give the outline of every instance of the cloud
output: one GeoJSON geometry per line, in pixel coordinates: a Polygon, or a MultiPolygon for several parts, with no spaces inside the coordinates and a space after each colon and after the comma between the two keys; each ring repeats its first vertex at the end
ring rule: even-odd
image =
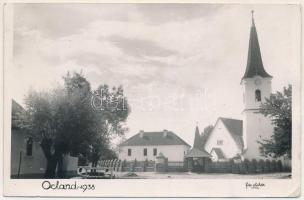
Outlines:
{"type": "Polygon", "coordinates": [[[132,104],[133,110],[128,122],[132,135],[139,129],[161,130],[165,128],[175,131],[191,143],[193,128],[197,120],[203,126],[213,123],[218,116],[240,118],[242,107],[242,89],[239,84],[246,65],[250,24],[250,9],[256,9],[256,23],[264,64],[268,72],[274,76],[273,83],[273,90],[279,90],[285,85],[293,81],[297,75],[297,71],[299,52],[299,15],[298,8],[294,6],[223,5],[201,4],[78,4],[19,4],[15,6],[14,47],[14,66],[9,69],[10,79],[13,84],[11,92],[13,97],[21,102],[24,95],[30,87],[41,89],[51,88],[62,81],[61,77],[69,70],[83,71],[87,78],[95,88],[100,84],[118,85],[122,84],[129,98],[138,99],[151,96],[158,96],[162,99],[172,96],[184,95],[189,99],[199,91],[205,91],[205,97],[200,101],[205,109],[189,110],[176,112],[161,108],[145,112],[136,109],[137,103],[132,104]]]}
{"type": "Polygon", "coordinates": [[[135,7],[130,4],[115,4],[115,6],[112,4],[64,4],[62,3],[58,4],[54,3],[50,4],[39,3],[31,4],[15,4],[14,7],[15,12],[14,16],[15,20],[15,27],[27,26],[31,29],[39,29],[47,37],[55,38],[67,36],[76,33],[87,26],[91,21],[100,19],[109,20],[123,21],[134,20],[134,15],[135,7]]]}
{"type": "Polygon", "coordinates": [[[222,7],[218,4],[209,4],[207,7],[206,4],[177,4],[164,3],[162,4],[139,4],[136,6],[137,10],[142,16],[143,20],[144,20],[148,23],[155,24],[160,24],[164,23],[173,22],[188,21],[197,18],[201,18],[205,16],[213,15],[222,7]]]}
{"type": "Polygon", "coordinates": [[[130,39],[115,35],[114,35],[109,38],[109,39],[112,43],[120,48],[127,54],[136,57],[155,56],[162,57],[166,57],[176,53],[175,51],[169,50],[159,46],[156,43],[149,40],[131,39],[130,39]]]}

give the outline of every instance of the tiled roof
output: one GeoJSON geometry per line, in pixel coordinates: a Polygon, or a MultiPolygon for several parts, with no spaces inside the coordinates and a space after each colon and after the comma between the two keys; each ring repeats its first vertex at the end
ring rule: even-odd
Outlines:
{"type": "Polygon", "coordinates": [[[200,150],[196,148],[192,148],[185,156],[186,157],[192,157],[196,158],[201,157],[211,157],[211,155],[207,152],[203,150],[200,150]]]}
{"type": "Polygon", "coordinates": [[[213,148],[211,151],[213,150],[217,155],[218,159],[225,159],[225,157],[221,149],[219,148],[213,148]]]}
{"type": "Polygon", "coordinates": [[[223,117],[219,118],[223,123],[240,149],[242,149],[244,148],[243,135],[243,121],[241,120],[226,118],[221,118],[223,117]]]}
{"type": "Polygon", "coordinates": [[[262,60],[258,38],[258,37],[255,25],[253,20],[250,34],[249,45],[248,54],[246,70],[244,75],[242,79],[246,78],[250,78],[256,76],[254,75],[258,75],[262,77],[273,77],[267,73],[264,68],[262,60]]]}
{"type": "Polygon", "coordinates": [[[188,144],[182,139],[174,133],[170,131],[167,131],[165,137],[165,131],[160,131],[162,132],[147,132],[139,133],[133,136],[121,144],[120,146],[142,146],[161,145],[184,145],[191,146],[188,144]]]}
{"type": "Polygon", "coordinates": [[[21,113],[19,112],[24,112],[25,111],[24,108],[13,99],[12,100],[12,114],[21,113]]]}

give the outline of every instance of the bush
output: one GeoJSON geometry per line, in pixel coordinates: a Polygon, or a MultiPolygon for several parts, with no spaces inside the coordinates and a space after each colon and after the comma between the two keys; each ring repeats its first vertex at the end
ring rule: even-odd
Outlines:
{"type": "Polygon", "coordinates": [[[240,170],[238,164],[233,163],[235,164],[232,165],[231,172],[231,173],[235,174],[239,174],[240,172],[240,170]]]}
{"type": "Polygon", "coordinates": [[[252,160],[253,161],[249,162],[249,166],[248,171],[251,175],[252,174],[256,173],[257,164],[257,160],[256,159],[252,159],[252,160]]]}
{"type": "Polygon", "coordinates": [[[240,174],[240,170],[239,163],[236,163],[232,162],[231,165],[231,173],[236,174],[240,174]]]}
{"type": "Polygon", "coordinates": [[[265,161],[262,159],[261,158],[257,164],[257,172],[260,173],[264,173],[265,171],[264,172],[265,165],[265,161]]]}
{"type": "Polygon", "coordinates": [[[250,161],[247,159],[244,160],[244,165],[245,173],[248,173],[249,171],[250,165],[250,161]]]}
{"type": "Polygon", "coordinates": [[[277,172],[277,165],[275,160],[272,160],[271,163],[271,171],[273,172],[277,172]]]}
{"type": "Polygon", "coordinates": [[[278,160],[276,164],[277,164],[277,170],[278,172],[282,172],[283,171],[283,167],[282,162],[281,160],[278,160]]]}
{"type": "Polygon", "coordinates": [[[267,173],[271,172],[271,167],[270,166],[271,164],[269,160],[267,158],[265,164],[264,172],[267,173]]]}
{"type": "Polygon", "coordinates": [[[241,175],[242,174],[246,174],[247,172],[246,167],[244,162],[242,162],[238,164],[239,170],[241,175]]]}

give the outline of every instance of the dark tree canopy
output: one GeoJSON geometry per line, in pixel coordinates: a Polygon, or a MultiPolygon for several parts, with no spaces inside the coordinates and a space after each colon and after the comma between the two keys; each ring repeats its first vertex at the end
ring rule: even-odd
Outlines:
{"type": "Polygon", "coordinates": [[[106,99],[106,104],[111,105],[124,100],[124,110],[121,105],[117,105],[115,109],[109,109],[99,112],[92,106],[92,100],[97,96],[91,90],[90,84],[81,73],[68,73],[64,78],[64,87],[59,87],[49,92],[42,92],[32,91],[26,96],[25,101],[26,108],[21,120],[21,127],[36,139],[40,140],[42,149],[48,162],[45,178],[54,178],[56,166],[60,166],[63,154],[68,153],[74,156],[81,156],[95,163],[102,157],[114,157],[115,155],[109,146],[112,135],[123,135],[126,130],[125,123],[130,110],[123,92],[122,86],[117,89],[109,90],[102,84],[97,91],[103,92],[106,99]]]}
{"type": "Polygon", "coordinates": [[[260,109],[260,113],[271,118],[272,122],[274,126],[274,133],[270,139],[262,139],[262,141],[259,141],[260,145],[260,151],[262,155],[274,157],[287,156],[291,159],[292,139],[292,86],[288,84],[288,87],[284,87],[282,92],[276,92],[275,94],[271,94],[270,98],[266,98],[266,102],[261,105],[260,109]]]}

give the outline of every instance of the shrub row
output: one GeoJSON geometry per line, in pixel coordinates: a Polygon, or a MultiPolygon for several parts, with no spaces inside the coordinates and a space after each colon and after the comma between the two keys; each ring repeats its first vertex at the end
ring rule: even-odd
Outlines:
{"type": "Polygon", "coordinates": [[[242,162],[238,163],[236,163],[232,160],[228,162],[212,162],[210,161],[205,163],[204,171],[208,173],[226,173],[245,174],[266,173],[279,172],[290,171],[290,168],[286,167],[283,167],[281,160],[276,161],[274,160],[271,161],[267,159],[266,161],[262,159],[258,161],[255,159],[250,160],[246,159],[242,162]]]}

